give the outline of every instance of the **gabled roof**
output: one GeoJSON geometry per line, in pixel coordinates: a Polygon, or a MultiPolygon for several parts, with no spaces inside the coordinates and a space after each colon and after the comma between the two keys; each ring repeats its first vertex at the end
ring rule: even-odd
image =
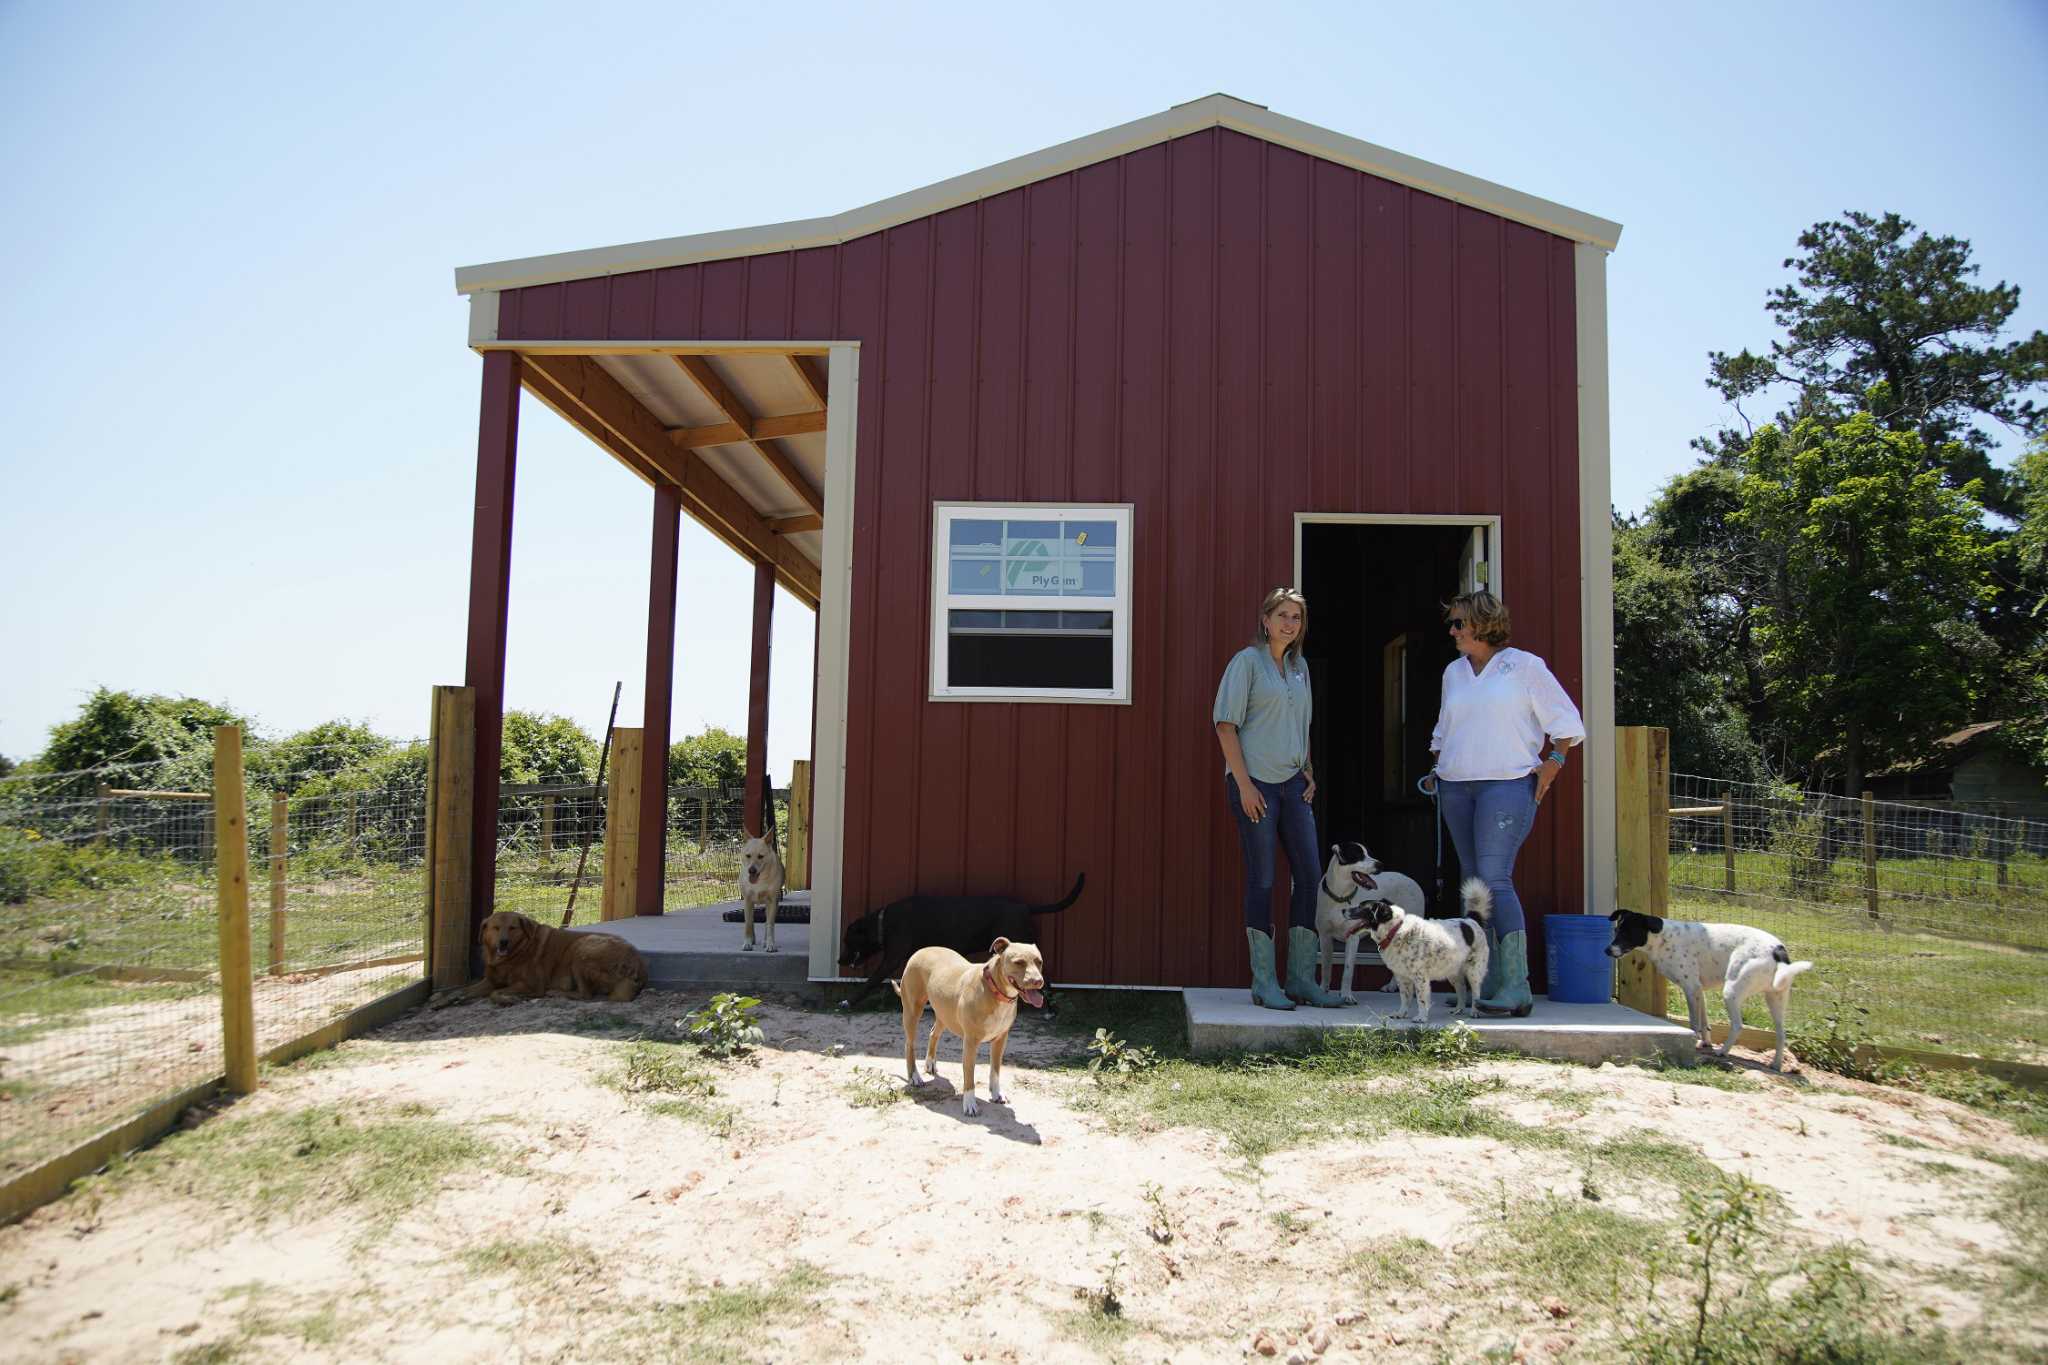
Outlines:
{"type": "Polygon", "coordinates": [[[1142,119],[831,216],[462,267],[456,270],[456,292],[466,294],[836,244],[1212,127],[1227,128],[1605,250],[1616,247],[1620,224],[1271,112],[1266,108],[1219,92],[1142,119]]]}

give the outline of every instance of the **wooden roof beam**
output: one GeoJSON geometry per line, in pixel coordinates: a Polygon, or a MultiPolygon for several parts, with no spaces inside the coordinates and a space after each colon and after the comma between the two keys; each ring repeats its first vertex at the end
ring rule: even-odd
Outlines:
{"type": "Polygon", "coordinates": [[[703,356],[675,355],[674,360],[720,411],[727,422],[741,430],[743,443],[748,444],[768,463],[813,514],[823,515],[822,497],[789,457],[778,448],[759,439],[758,425],[754,417],[720,379],[703,356]]]}
{"type": "Polygon", "coordinates": [[[779,581],[809,607],[817,608],[821,590],[820,571],[746,503],[745,499],[694,452],[677,450],[659,420],[596,361],[586,356],[528,356],[522,366],[530,391],[650,483],[658,481],[677,486],[691,515],[744,557],[772,562],[779,581]]]}
{"type": "Polygon", "coordinates": [[[806,514],[787,517],[769,519],[767,524],[771,532],[778,535],[785,535],[803,532],[822,531],[822,517],[814,514],[806,514]]]}
{"type": "Polygon", "coordinates": [[[820,412],[828,408],[828,383],[825,369],[815,359],[790,353],[787,358],[798,379],[811,395],[820,412]]]}
{"type": "Polygon", "coordinates": [[[751,431],[732,421],[700,426],[669,429],[670,440],[679,448],[690,449],[807,434],[822,433],[826,426],[826,414],[821,411],[755,418],[751,431]]]}

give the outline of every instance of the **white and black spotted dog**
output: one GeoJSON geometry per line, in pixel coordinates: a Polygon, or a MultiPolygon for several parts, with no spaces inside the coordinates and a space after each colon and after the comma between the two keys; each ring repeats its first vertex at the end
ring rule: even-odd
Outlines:
{"type": "Polygon", "coordinates": [[[1383,871],[1364,845],[1353,840],[1334,844],[1318,890],[1316,920],[1320,951],[1319,983],[1324,990],[1331,989],[1333,961],[1338,943],[1342,944],[1341,1000],[1346,1004],[1358,1003],[1351,987],[1361,938],[1367,938],[1369,913],[1378,904],[1391,903],[1418,917],[1425,915],[1426,898],[1420,885],[1402,873],[1383,871]]]}
{"type": "Polygon", "coordinates": [[[1434,920],[1387,902],[1376,905],[1367,918],[1379,954],[1392,973],[1401,995],[1401,1008],[1390,1017],[1427,1021],[1431,1008],[1431,983],[1438,979],[1451,981],[1457,998],[1451,1017],[1473,1013],[1491,953],[1485,927],[1492,910],[1492,894],[1484,882],[1475,877],[1464,881],[1460,891],[1465,917],[1434,920]]]}
{"type": "Polygon", "coordinates": [[[1606,954],[1615,960],[1640,947],[1658,972],[1680,988],[1686,999],[1689,1021],[1700,1047],[1711,1047],[1703,991],[1719,983],[1731,1028],[1716,1055],[1726,1056],[1741,1029],[1741,1004],[1748,995],[1763,992],[1776,1028],[1777,1048],[1772,1070],[1782,1072],[1786,1054],[1785,1010],[1792,981],[1815,965],[1809,961],[1794,961],[1780,940],[1762,929],[1732,924],[1670,920],[1621,909],[1608,916],[1615,929],[1606,954]]]}

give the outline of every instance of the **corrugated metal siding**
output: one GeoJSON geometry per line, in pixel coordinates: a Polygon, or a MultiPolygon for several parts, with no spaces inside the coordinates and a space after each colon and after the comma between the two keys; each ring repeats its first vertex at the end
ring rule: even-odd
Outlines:
{"type": "MultiPolygon", "coordinates": [[[[1208,716],[1216,679],[1265,588],[1291,579],[1295,511],[1500,514],[1517,644],[1543,654],[1572,695],[1581,697],[1573,254],[1570,242],[1236,133],[1215,128],[842,245],[506,292],[499,317],[504,339],[829,338],[863,342],[857,478],[845,893],[852,912],[919,888],[1057,897],[1085,869],[1090,888],[1072,911],[1041,921],[1056,979],[1137,984],[1237,984],[1247,965],[1236,896],[1241,871],[1208,716]],[[1130,707],[927,703],[931,503],[937,499],[1128,502],[1134,505],[1133,703],[1130,707]]],[[[1532,915],[1581,905],[1583,809],[1576,782],[1565,784],[1520,858],[1517,881],[1532,915]]]]}

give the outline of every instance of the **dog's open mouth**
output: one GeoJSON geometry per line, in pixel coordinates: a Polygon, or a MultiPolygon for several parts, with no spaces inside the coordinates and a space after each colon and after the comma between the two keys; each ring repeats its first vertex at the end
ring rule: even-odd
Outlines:
{"type": "Polygon", "coordinates": [[[1043,1008],[1044,1001],[1042,993],[1037,990],[1019,988],[1019,998],[1028,1004],[1036,1008],[1043,1008]]]}
{"type": "Polygon", "coordinates": [[[1351,876],[1355,884],[1368,890],[1377,890],[1377,884],[1373,877],[1363,871],[1352,871],[1351,876]]]}

